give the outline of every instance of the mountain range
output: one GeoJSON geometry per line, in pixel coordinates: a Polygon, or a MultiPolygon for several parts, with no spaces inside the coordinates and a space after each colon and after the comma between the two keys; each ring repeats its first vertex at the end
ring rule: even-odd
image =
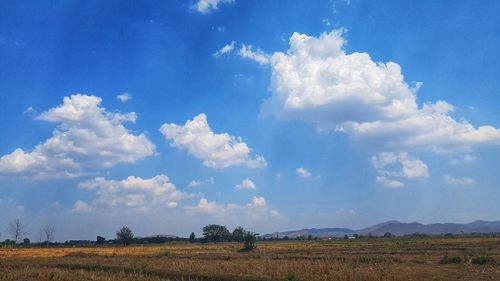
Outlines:
{"type": "Polygon", "coordinates": [[[286,236],[293,238],[310,235],[313,237],[323,238],[328,237],[342,237],[346,235],[351,235],[355,234],[366,235],[370,234],[376,236],[382,236],[387,232],[398,236],[417,233],[434,235],[439,234],[445,234],[449,233],[454,234],[479,233],[500,233],[500,221],[484,221],[478,220],[467,224],[449,223],[442,223],[424,224],[416,222],[405,223],[392,220],[365,228],[356,230],[345,228],[313,228],[281,232],[277,232],[270,234],[263,235],[262,238],[282,238],[286,236]]]}

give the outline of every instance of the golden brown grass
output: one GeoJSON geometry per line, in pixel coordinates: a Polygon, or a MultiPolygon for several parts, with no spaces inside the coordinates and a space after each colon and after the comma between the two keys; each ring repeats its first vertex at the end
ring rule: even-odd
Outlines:
{"type": "Polygon", "coordinates": [[[0,249],[0,281],[23,280],[151,280],[198,280],[203,281],[214,280],[285,280],[287,276],[294,276],[303,281],[312,281],[349,280],[354,281],[405,280],[500,280],[500,238],[452,238],[450,239],[376,239],[349,241],[342,240],[326,241],[259,242],[253,252],[241,253],[237,251],[243,246],[237,243],[205,244],[173,243],[155,246],[108,247],[0,249]],[[470,262],[474,256],[487,256],[492,261],[484,265],[476,265],[470,262]],[[459,256],[463,258],[463,263],[451,264],[441,262],[444,256],[459,256]]]}

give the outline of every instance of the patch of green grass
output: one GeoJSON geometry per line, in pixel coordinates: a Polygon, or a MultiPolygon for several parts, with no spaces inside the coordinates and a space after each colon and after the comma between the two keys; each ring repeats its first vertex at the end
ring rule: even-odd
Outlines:
{"type": "Polygon", "coordinates": [[[159,251],[156,255],[158,257],[169,257],[173,256],[171,252],[170,251],[162,250],[163,251],[159,251]]]}
{"type": "Polygon", "coordinates": [[[288,272],[283,280],[286,281],[300,281],[297,275],[293,272],[289,272],[289,274],[288,272]]]}

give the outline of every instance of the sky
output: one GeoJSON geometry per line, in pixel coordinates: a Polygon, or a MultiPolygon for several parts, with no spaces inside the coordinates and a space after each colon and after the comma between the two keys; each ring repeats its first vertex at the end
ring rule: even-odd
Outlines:
{"type": "Polygon", "coordinates": [[[388,220],[425,223],[500,220],[500,175],[497,170],[500,159],[500,35],[499,1],[398,1],[326,0],[322,1],[190,0],[176,1],[0,1],[0,239],[10,238],[5,227],[19,217],[30,230],[28,236],[36,241],[39,229],[47,225],[55,227],[55,240],[92,239],[99,235],[111,238],[120,226],[127,225],[139,236],[170,234],[186,237],[193,231],[199,235],[203,226],[210,223],[244,227],[259,233],[314,227],[347,227],[357,229],[388,220]]]}

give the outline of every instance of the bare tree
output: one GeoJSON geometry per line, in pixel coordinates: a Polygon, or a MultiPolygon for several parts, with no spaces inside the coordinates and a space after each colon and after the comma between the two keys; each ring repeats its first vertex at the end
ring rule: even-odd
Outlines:
{"type": "Polygon", "coordinates": [[[38,236],[38,240],[39,244],[42,244],[44,236],[43,228],[40,228],[39,231],[38,236]]]}
{"type": "Polygon", "coordinates": [[[54,238],[55,228],[50,226],[46,226],[42,228],[43,237],[44,237],[47,246],[48,248],[49,243],[52,242],[53,238],[54,238]]]}
{"type": "Polygon", "coordinates": [[[26,227],[21,221],[20,219],[17,219],[12,222],[9,225],[7,230],[9,234],[11,234],[14,239],[14,245],[16,245],[20,239],[24,236],[29,233],[29,232],[26,227]]]}

